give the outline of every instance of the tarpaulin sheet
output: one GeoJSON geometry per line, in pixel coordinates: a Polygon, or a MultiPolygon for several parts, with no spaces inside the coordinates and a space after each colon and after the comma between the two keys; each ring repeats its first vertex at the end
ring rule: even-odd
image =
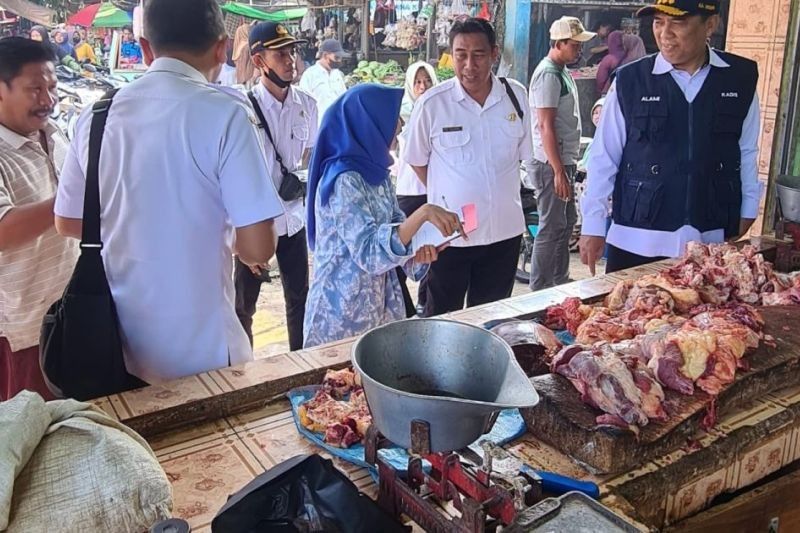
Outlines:
{"type": "Polygon", "coordinates": [[[303,18],[308,10],[304,7],[286,9],[278,11],[268,12],[262,10],[248,5],[232,2],[228,2],[220,8],[225,12],[233,15],[237,15],[252,19],[273,22],[284,22],[290,20],[303,18]]]}
{"type": "Polygon", "coordinates": [[[49,27],[54,25],[57,15],[55,11],[46,7],[38,5],[28,0],[0,0],[0,7],[12,13],[36,23],[49,27]]]}

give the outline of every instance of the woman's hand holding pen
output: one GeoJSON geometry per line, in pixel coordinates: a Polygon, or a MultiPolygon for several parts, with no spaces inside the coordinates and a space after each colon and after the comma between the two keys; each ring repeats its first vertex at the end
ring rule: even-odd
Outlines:
{"type": "Polygon", "coordinates": [[[449,237],[458,232],[464,239],[468,239],[465,233],[461,222],[457,214],[433,204],[426,204],[419,209],[424,210],[424,215],[425,221],[429,222],[435,226],[444,237],[449,237]]]}

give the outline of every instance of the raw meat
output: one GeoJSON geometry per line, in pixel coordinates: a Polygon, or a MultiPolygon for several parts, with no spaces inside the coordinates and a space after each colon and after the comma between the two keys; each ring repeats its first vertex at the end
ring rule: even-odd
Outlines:
{"type": "Polygon", "coordinates": [[[636,334],[636,329],[631,323],[623,318],[614,316],[609,309],[598,307],[593,310],[588,318],[576,329],[576,341],[578,344],[591,345],[601,341],[608,342],[613,342],[633,338],[636,334]]]}
{"type": "Polygon", "coordinates": [[[330,445],[342,448],[347,448],[355,443],[360,442],[361,438],[356,431],[355,423],[352,419],[346,418],[340,423],[335,423],[328,425],[325,432],[324,441],[330,445]]]}
{"type": "Polygon", "coordinates": [[[356,375],[351,369],[347,368],[340,370],[328,370],[323,378],[322,387],[326,391],[335,399],[341,399],[356,387],[356,375]]]}
{"type": "Polygon", "coordinates": [[[622,420],[628,425],[645,426],[649,420],[642,406],[642,395],[626,365],[617,356],[598,354],[580,347],[572,346],[562,350],[553,360],[553,371],[567,378],[580,393],[582,401],[622,420]]]}
{"type": "MultiPolygon", "coordinates": [[[[754,305],[777,305],[800,304],[800,273],[786,275],[773,272],[771,265],[749,245],[738,250],[734,245],[690,243],[681,261],[660,273],[618,283],[600,306],[589,307],[572,298],[548,310],[548,319],[557,327],[566,327],[576,335],[576,345],[563,348],[552,361],[551,370],[570,379],[586,403],[604,411],[596,423],[634,430],[646,420],[663,420],[667,415],[664,409],[664,387],[691,396],[697,387],[714,398],[735,379],[736,369],[748,369],[746,354],[762,342],[774,346],[774,340],[763,334],[764,320],[754,305]]],[[[716,415],[712,405],[704,422],[713,424],[716,415]]]]}
{"type": "Polygon", "coordinates": [[[566,330],[575,336],[578,327],[589,315],[591,311],[591,307],[582,303],[580,299],[576,297],[567,297],[562,304],[552,306],[547,309],[546,313],[545,326],[555,331],[566,330]]]}
{"type": "Polygon", "coordinates": [[[356,384],[357,380],[352,370],[345,369],[340,371],[329,370],[323,380],[323,385],[312,398],[298,407],[298,417],[301,425],[311,431],[324,434],[324,441],[334,446],[346,448],[362,440],[372,420],[363,390],[356,384]]]}
{"type": "Polygon", "coordinates": [[[770,306],[800,304],[800,288],[793,287],[779,292],[766,293],[761,295],[763,305],[770,306]]]}
{"type": "Polygon", "coordinates": [[[663,406],[665,397],[661,385],[655,380],[647,367],[641,349],[641,343],[635,341],[625,341],[612,345],[605,345],[600,348],[605,354],[619,358],[626,366],[631,373],[632,378],[641,395],[641,407],[650,420],[667,420],[667,414],[663,406]]]}
{"type": "Polygon", "coordinates": [[[674,340],[668,338],[669,331],[661,331],[654,334],[644,336],[640,339],[643,353],[648,362],[647,366],[653,373],[658,382],[671,389],[686,395],[691,395],[694,391],[693,381],[683,374],[681,370],[685,364],[683,354],[680,348],[674,340]]]}
{"type": "Polygon", "coordinates": [[[674,302],[674,308],[679,312],[684,312],[701,303],[700,294],[695,290],[689,287],[684,287],[676,285],[671,279],[663,274],[645,276],[639,279],[636,284],[642,287],[651,286],[658,287],[669,294],[674,302]]]}

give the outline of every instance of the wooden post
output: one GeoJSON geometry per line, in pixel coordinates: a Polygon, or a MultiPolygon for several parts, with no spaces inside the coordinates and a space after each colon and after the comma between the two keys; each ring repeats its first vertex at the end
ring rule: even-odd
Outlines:
{"type": "Polygon", "coordinates": [[[438,48],[436,44],[436,37],[434,33],[437,13],[437,2],[432,2],[432,11],[427,23],[426,44],[426,61],[430,62],[431,60],[438,59],[438,48]]]}
{"type": "Polygon", "coordinates": [[[371,18],[369,8],[370,4],[370,0],[364,0],[362,6],[361,35],[361,49],[362,59],[369,61],[369,39],[370,35],[369,31],[371,18]]]}
{"type": "Polygon", "coordinates": [[[506,12],[505,17],[505,33],[503,45],[503,55],[507,62],[511,64],[510,76],[527,86],[528,67],[529,61],[531,17],[531,0],[519,0],[505,3],[506,12]]]}
{"type": "Polygon", "coordinates": [[[782,81],[780,89],[780,98],[774,130],[773,147],[768,180],[762,235],[768,235],[775,230],[777,202],[775,184],[777,177],[782,174],[800,175],[800,90],[797,85],[800,80],[800,0],[791,0],[789,12],[788,30],[785,45],[782,81]]]}

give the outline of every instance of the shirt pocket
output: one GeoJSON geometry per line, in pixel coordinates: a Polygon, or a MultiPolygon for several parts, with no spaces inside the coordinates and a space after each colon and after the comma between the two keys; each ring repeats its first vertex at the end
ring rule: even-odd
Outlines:
{"type": "Polygon", "coordinates": [[[635,107],[632,125],[632,132],[635,140],[644,141],[661,141],[665,138],[668,115],[668,111],[667,106],[659,102],[651,102],[649,103],[641,103],[635,107]]]}
{"type": "Polygon", "coordinates": [[[525,134],[523,123],[518,119],[514,121],[504,120],[497,128],[491,136],[492,157],[498,170],[502,170],[512,165],[518,165],[520,160],[520,144],[525,134]]]}
{"type": "Polygon", "coordinates": [[[662,202],[663,192],[663,184],[652,180],[646,180],[634,178],[623,182],[621,213],[622,223],[632,223],[638,226],[647,225],[654,223],[659,213],[662,202]]]}
{"type": "Polygon", "coordinates": [[[733,104],[726,102],[718,103],[713,122],[713,130],[714,134],[717,139],[733,140],[738,141],[741,136],[743,127],[744,117],[738,101],[733,104]]]}
{"type": "Polygon", "coordinates": [[[305,144],[309,139],[309,128],[308,124],[304,123],[297,123],[292,126],[292,138],[295,140],[301,141],[305,144]]]}
{"type": "Polygon", "coordinates": [[[472,151],[469,149],[469,145],[471,137],[468,131],[461,130],[459,131],[444,131],[437,133],[433,136],[433,144],[444,160],[453,165],[463,165],[472,163],[473,159],[472,151]]]}

